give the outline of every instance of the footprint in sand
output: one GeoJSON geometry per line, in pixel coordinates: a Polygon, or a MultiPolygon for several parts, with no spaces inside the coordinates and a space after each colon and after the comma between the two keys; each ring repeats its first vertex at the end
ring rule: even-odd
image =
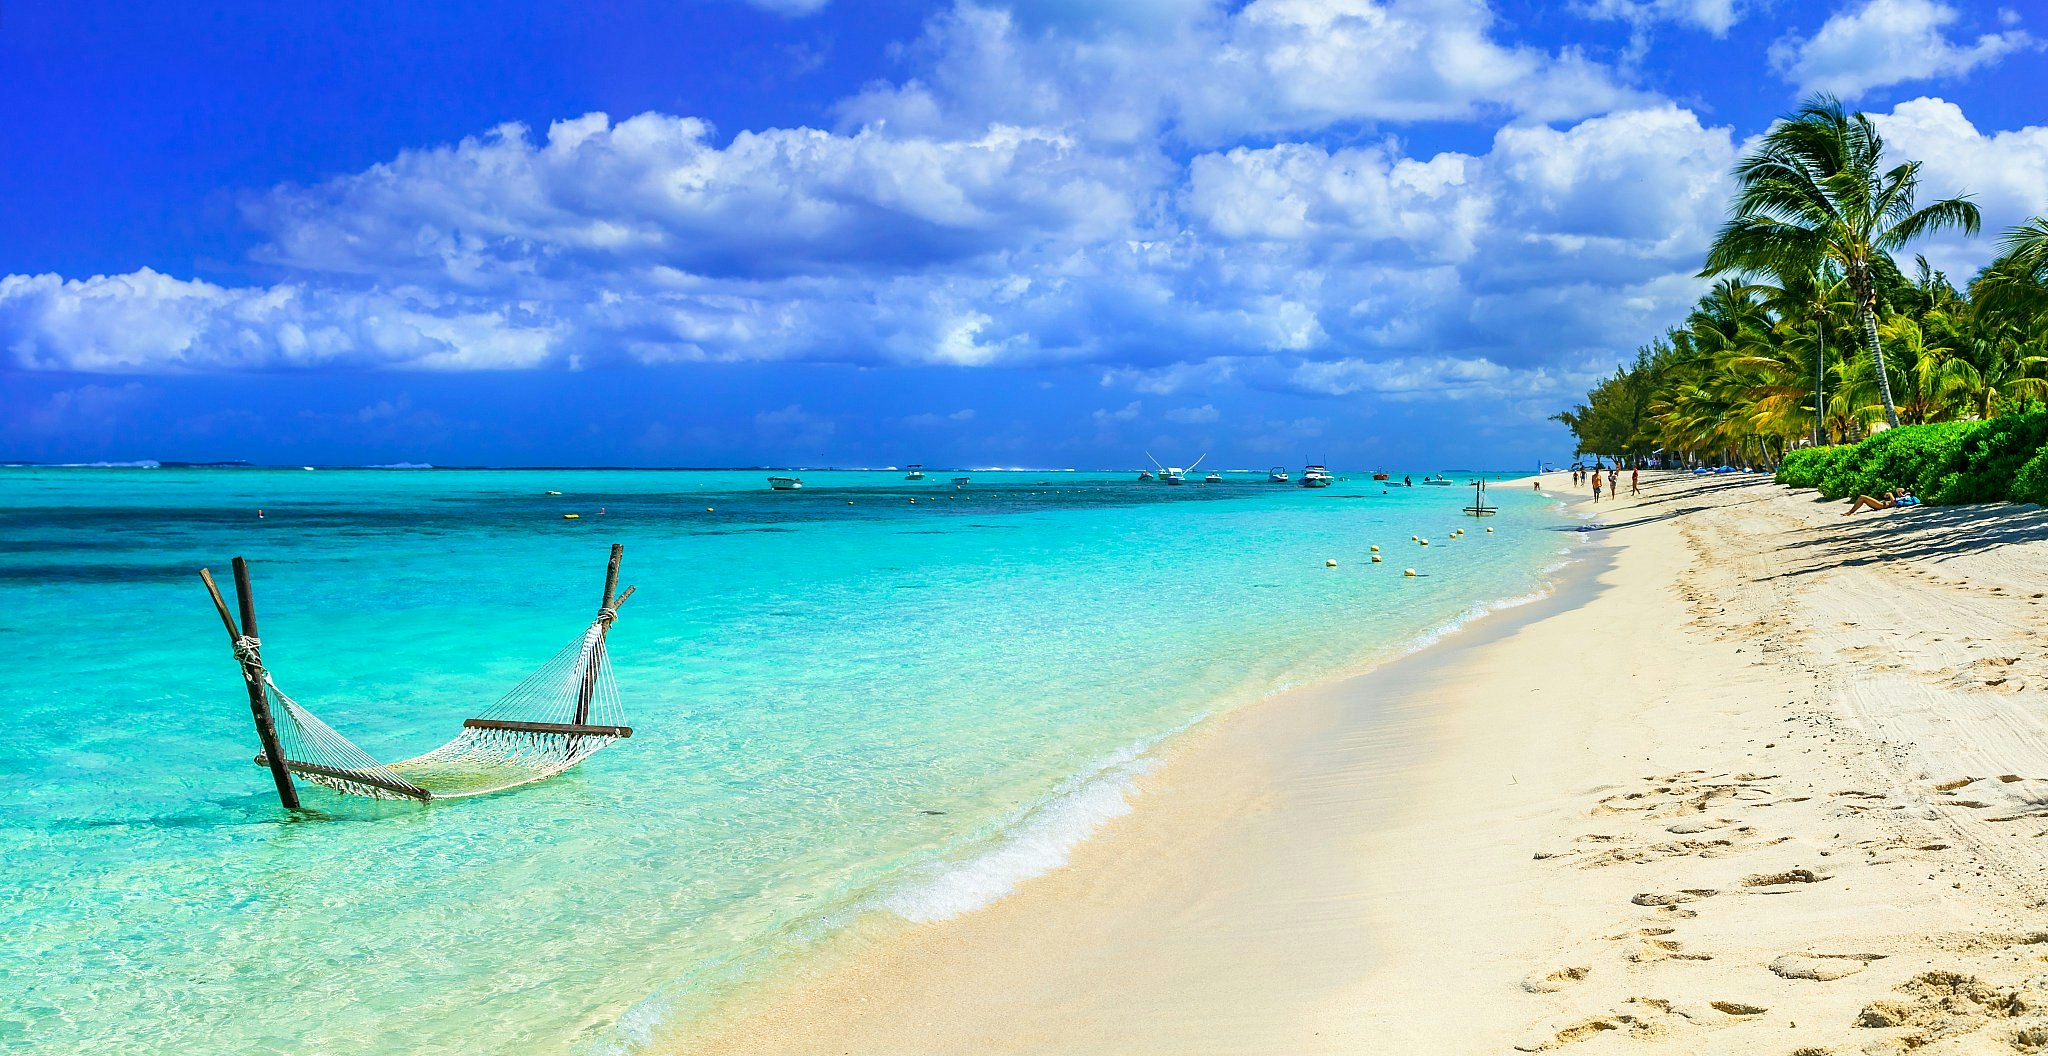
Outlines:
{"type": "Polygon", "coordinates": [[[1915,1027],[1915,1048],[1946,1037],[1973,1033],[1997,1021],[2007,1021],[2034,1011],[2028,999],[2039,1002],[2038,994],[2022,994],[2019,990],[1996,987],[1966,974],[1940,970],[1922,973],[1894,989],[1904,999],[1873,1001],[1862,1009],[1855,1022],[1857,1027],[1880,1028],[1915,1027]]]}
{"type": "MultiPolygon", "coordinates": [[[[1772,887],[1781,887],[1789,889],[1788,885],[1818,883],[1832,878],[1804,867],[1781,872],[1746,876],[1742,882],[1745,887],[1754,889],[1772,887]]],[[[1776,893],[1759,891],[1755,893],[1776,893]]]]}
{"type": "Polygon", "coordinates": [[[1688,951],[1676,940],[1648,938],[1627,954],[1627,960],[1637,963],[1653,963],[1665,960],[1710,961],[1713,955],[1688,951]]]}
{"type": "Polygon", "coordinates": [[[1764,1007],[1739,1002],[1723,1001],[1714,1001],[1710,1003],[1712,1008],[1732,1016],[1752,1016],[1764,1014],[1769,1010],[1764,1007]]]}
{"type": "Polygon", "coordinates": [[[1782,978],[1817,981],[1831,981],[1859,973],[1872,962],[1883,959],[1887,955],[1871,953],[1841,954],[1822,954],[1801,952],[1783,954],[1770,963],[1769,970],[1782,978]]]}
{"type": "Polygon", "coordinates": [[[1715,896],[1720,892],[1714,889],[1686,889],[1675,893],[1640,893],[1632,897],[1631,902],[1636,905],[1648,907],[1659,907],[1672,906],[1715,896]]]}
{"type": "Polygon", "coordinates": [[[1540,975],[1533,974],[1521,981],[1521,988],[1530,993],[1552,993],[1561,991],[1584,980],[1591,971],[1590,966],[1574,966],[1559,969],[1540,975]]]}

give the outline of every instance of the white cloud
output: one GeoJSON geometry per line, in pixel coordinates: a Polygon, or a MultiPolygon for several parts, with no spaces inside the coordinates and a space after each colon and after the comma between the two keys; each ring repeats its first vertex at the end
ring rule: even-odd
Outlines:
{"type": "Polygon", "coordinates": [[[933,180],[976,187],[971,208],[910,199],[900,186],[933,173],[916,160],[898,180],[861,180],[865,203],[903,202],[855,222],[830,215],[808,229],[774,209],[705,204],[712,183],[787,204],[821,196],[742,187],[737,176],[703,177],[747,150],[711,147],[683,118],[558,123],[541,146],[513,130],[399,160],[316,189],[273,192],[258,212],[274,224],[273,258],[297,275],[278,287],[233,289],[148,272],[78,281],[18,276],[0,282],[0,333],[22,367],[115,371],[356,365],[467,369],[635,362],[799,360],[956,365],[1098,363],[1110,383],[1161,393],[1243,372],[1292,389],[1299,385],[1249,368],[1263,357],[1303,360],[1452,353],[1519,365],[1590,344],[1634,343],[1660,312],[1679,312],[1700,286],[1689,276],[1725,201],[1733,137],[1666,103],[1556,127],[1519,123],[1499,130],[1489,152],[1409,157],[1394,140],[1343,148],[1293,142],[1195,155],[1184,167],[1105,160],[1076,140],[1061,162],[1090,199],[1134,203],[1108,212],[1034,212],[1029,203],[1073,198],[1066,186],[984,152],[988,134],[903,153],[880,132],[802,134],[818,151],[778,153],[790,188],[832,184],[851,141],[875,140],[877,156],[951,159],[933,180]],[[878,245],[920,225],[910,214],[945,217],[956,237],[912,251],[878,245]],[[964,180],[950,162],[975,155],[1009,174],[964,180]],[[783,258],[740,263],[762,240],[784,246],[783,258]],[[1030,215],[1036,222],[985,223],[983,217],[1030,215]],[[1002,198],[1010,178],[1024,205],[1002,198]]]}
{"type": "Polygon", "coordinates": [[[1206,404],[1196,407],[1184,407],[1168,410],[1165,414],[1167,420],[1183,424],[1208,424],[1218,422],[1221,414],[1211,405],[1206,404]]]}
{"type": "Polygon", "coordinates": [[[964,3],[931,23],[915,50],[927,64],[924,74],[898,85],[879,86],[841,104],[842,115],[854,126],[881,124],[922,133],[978,128],[996,120],[1060,126],[1100,143],[1144,143],[1162,127],[1184,141],[1213,145],[1252,135],[1323,128],[1334,123],[1465,119],[1484,113],[1514,114],[1537,120],[1571,119],[1642,99],[1609,70],[1571,50],[1553,52],[1496,40],[1493,13],[1484,0],[1257,0],[1233,10],[1210,4],[1162,5],[1151,18],[1111,24],[1092,23],[1087,36],[1026,23],[1009,11],[964,3]]]}
{"type": "Polygon", "coordinates": [[[1991,260],[1998,250],[1996,235],[2034,216],[2048,214],[2048,126],[2032,126],[1989,134],[1979,131],[1955,103],[1936,98],[1921,98],[1897,104],[1890,112],[1870,115],[1886,140],[1887,156],[1894,162],[1921,160],[1918,203],[1967,193],[1983,214],[1984,236],[1972,239],[1948,232],[1913,250],[1921,251],[1959,283],[1991,260]]]}
{"type": "Polygon", "coordinates": [[[1639,27],[1662,22],[1680,23],[1703,29],[1718,37],[1724,35],[1749,12],[1752,5],[1744,0],[1580,0],[1573,6],[1579,13],[1591,18],[1625,21],[1639,27]]]}
{"type": "Polygon", "coordinates": [[[1092,417],[1097,425],[1102,426],[1135,420],[1141,412],[1143,406],[1137,401],[1133,401],[1116,410],[1098,409],[1092,413],[1092,417]]]}
{"type": "Polygon", "coordinates": [[[1772,66],[1802,91],[1825,91],[1852,100],[1871,90],[1908,81],[1959,77],[2034,43],[2031,35],[2020,29],[1981,34],[1971,42],[1953,42],[1947,33],[1960,17],[1955,8],[1932,0],[1870,0],[1835,13],[1810,39],[1785,38],[1770,49],[1772,66]]]}
{"type": "Polygon", "coordinates": [[[54,392],[35,404],[22,409],[17,422],[23,431],[32,434],[75,435],[81,432],[105,430],[149,399],[140,382],[129,382],[121,385],[87,384],[54,392]]]}
{"type": "Polygon", "coordinates": [[[432,369],[523,368],[551,362],[562,333],[558,323],[531,306],[467,300],[417,289],[347,293],[294,284],[230,289],[199,280],[179,280],[145,268],[130,274],[67,281],[53,274],[0,277],[0,340],[16,365],[26,368],[114,372],[344,364],[432,369]]]}
{"type": "Polygon", "coordinates": [[[1096,238],[1127,226],[1149,184],[1165,175],[1148,164],[1088,153],[1059,132],[996,124],[956,140],[894,135],[872,128],[845,135],[804,128],[739,133],[723,148],[713,145],[710,125],[698,119],[647,113],[614,124],[601,112],[551,124],[544,142],[532,143],[525,126],[509,124],[449,146],[402,152],[394,161],[311,188],[282,187],[250,206],[251,218],[271,236],[259,257],[291,268],[443,283],[469,289],[524,290],[551,279],[579,278],[590,268],[657,268],[683,286],[706,276],[762,278],[839,267],[890,270],[988,254],[1046,237],[1096,238]]]}
{"type": "Polygon", "coordinates": [[[747,5],[769,12],[790,17],[802,17],[815,14],[824,9],[831,0],[746,0],[747,5]]]}
{"type": "Polygon", "coordinates": [[[972,409],[962,409],[948,414],[924,413],[907,417],[901,420],[904,425],[924,428],[963,423],[973,420],[977,413],[972,409]]]}

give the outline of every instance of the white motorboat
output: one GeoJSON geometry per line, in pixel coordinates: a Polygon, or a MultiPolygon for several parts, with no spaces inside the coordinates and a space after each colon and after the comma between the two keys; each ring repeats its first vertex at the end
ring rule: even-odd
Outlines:
{"type": "Polygon", "coordinates": [[[952,478],[951,483],[955,488],[965,487],[970,482],[971,478],[966,476],[952,478]]]}
{"type": "Polygon", "coordinates": [[[1275,466],[1270,469],[1268,475],[1269,482],[1285,483],[1290,481],[1290,474],[1281,466],[1275,466]]]}
{"type": "Polygon", "coordinates": [[[780,491],[799,490],[803,487],[800,478],[789,476],[772,476],[767,478],[772,490],[780,491]]]}
{"type": "Polygon", "coordinates": [[[1182,485],[1186,483],[1185,476],[1199,465],[1202,460],[1206,458],[1206,454],[1199,457],[1188,467],[1168,467],[1162,465],[1148,453],[1147,457],[1153,461],[1157,470],[1157,479],[1168,485],[1182,485]]]}
{"type": "Polygon", "coordinates": [[[1224,480],[1222,476],[1219,472],[1211,472],[1204,477],[1204,484],[1220,483],[1224,480]]]}
{"type": "Polygon", "coordinates": [[[910,481],[920,481],[925,479],[921,464],[910,464],[904,479],[910,481]]]}
{"type": "Polygon", "coordinates": [[[1334,476],[1330,474],[1325,466],[1318,464],[1310,464],[1304,468],[1301,479],[1301,486],[1308,488],[1323,488],[1331,486],[1335,481],[1334,476]]]}
{"type": "Polygon", "coordinates": [[[1451,486],[1455,483],[1451,481],[1441,473],[1433,478],[1426,476],[1420,483],[1424,485],[1433,486],[1451,486]]]}

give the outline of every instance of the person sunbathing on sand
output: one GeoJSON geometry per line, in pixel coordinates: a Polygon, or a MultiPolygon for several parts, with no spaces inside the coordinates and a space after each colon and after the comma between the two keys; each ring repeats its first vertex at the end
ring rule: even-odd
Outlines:
{"type": "Polygon", "coordinates": [[[1919,505],[1919,500],[1904,489],[1896,489],[1882,498],[1874,498],[1864,495],[1859,495],[1848,510],[1841,515],[1848,516],[1867,508],[1873,510],[1901,507],[1909,507],[1919,505]]]}

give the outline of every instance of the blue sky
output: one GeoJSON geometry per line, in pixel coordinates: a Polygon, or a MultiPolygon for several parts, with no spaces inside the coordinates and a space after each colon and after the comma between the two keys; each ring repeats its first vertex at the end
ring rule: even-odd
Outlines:
{"type": "MultiPolygon", "coordinates": [[[[1958,0],[1499,0],[1147,0],[999,5],[793,0],[532,6],[366,2],[347,5],[9,3],[0,15],[0,459],[244,459],[279,463],[1136,465],[1145,449],[1180,462],[1204,450],[1223,465],[1520,465],[1567,452],[1551,414],[1684,312],[1703,286],[1691,273],[1727,202],[1727,170],[1748,141],[1811,90],[1830,90],[1877,116],[1898,157],[1926,161],[1925,194],[1972,193],[1994,231],[2048,209],[2048,116],[2038,112],[2048,12],[1958,0]]],[[[1935,263],[1965,276],[1992,255],[1992,239],[1930,244],[1935,263]]]]}

